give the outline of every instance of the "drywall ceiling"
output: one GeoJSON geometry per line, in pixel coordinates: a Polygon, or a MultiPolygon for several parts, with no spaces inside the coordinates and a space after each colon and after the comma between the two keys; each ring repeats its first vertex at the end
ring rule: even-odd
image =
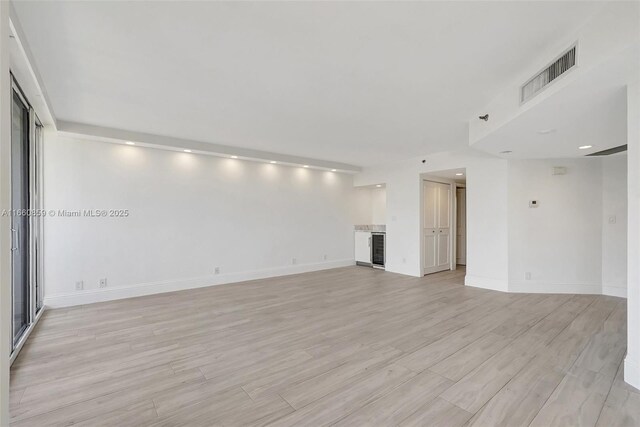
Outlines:
{"type": "Polygon", "coordinates": [[[626,83],[635,79],[640,74],[638,53],[640,50],[636,44],[611,56],[607,61],[582,75],[577,79],[550,97],[526,111],[474,144],[473,148],[478,149],[507,158],[560,158],[577,157],[627,144],[627,114],[626,83]],[[588,149],[579,149],[580,146],[592,146],[588,149]],[[507,154],[498,154],[506,150],[513,152],[507,154]]]}
{"type": "Polygon", "coordinates": [[[467,120],[523,68],[530,65],[531,54],[579,27],[601,8],[601,3],[585,2],[115,2],[18,1],[13,5],[47,90],[55,116],[59,120],[367,166],[423,154],[460,148],[467,144],[467,120]]]}
{"type": "Polygon", "coordinates": [[[422,175],[422,178],[428,180],[430,177],[443,179],[452,180],[458,183],[466,183],[466,168],[457,168],[459,169],[454,169],[432,172],[422,175]]]}

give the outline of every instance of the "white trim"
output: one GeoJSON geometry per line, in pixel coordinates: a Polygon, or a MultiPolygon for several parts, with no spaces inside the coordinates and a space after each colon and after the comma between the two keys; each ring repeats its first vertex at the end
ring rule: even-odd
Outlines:
{"type": "Polygon", "coordinates": [[[43,314],[46,308],[44,305],[38,312],[35,317],[32,323],[30,323],[28,327],[24,332],[21,337],[19,341],[12,352],[10,356],[10,364],[14,364],[13,363],[19,354],[25,343],[43,314]]]}
{"type": "Polygon", "coordinates": [[[626,287],[612,286],[603,285],[602,292],[603,295],[613,296],[616,297],[627,298],[627,291],[626,287]]]}
{"type": "Polygon", "coordinates": [[[503,279],[486,278],[477,276],[465,275],[465,286],[468,286],[503,292],[508,292],[508,284],[507,280],[503,279]]]}
{"type": "Polygon", "coordinates": [[[594,294],[598,295],[602,294],[602,289],[601,285],[587,284],[576,284],[554,283],[542,282],[529,281],[525,282],[509,282],[508,289],[509,292],[520,293],[536,293],[559,294],[594,294]]]}
{"type": "Polygon", "coordinates": [[[450,213],[449,242],[450,262],[449,269],[437,272],[457,270],[457,265],[456,254],[457,250],[456,246],[457,226],[457,208],[456,187],[457,183],[453,180],[447,178],[443,178],[430,175],[435,172],[426,173],[420,174],[420,206],[419,210],[420,214],[420,274],[424,276],[435,272],[425,272],[426,268],[424,265],[425,247],[424,230],[425,226],[424,221],[424,202],[424,188],[425,182],[430,182],[450,185],[450,201],[449,205],[450,213]]]}
{"type": "Polygon", "coordinates": [[[127,141],[134,142],[137,146],[142,147],[175,151],[182,151],[187,148],[194,154],[211,155],[221,157],[238,156],[239,159],[263,162],[268,161],[276,161],[281,165],[299,166],[308,165],[313,169],[329,170],[339,172],[353,174],[361,172],[362,168],[358,166],[342,163],[311,158],[295,156],[258,150],[223,145],[212,142],[197,141],[185,139],[105,127],[73,122],[58,120],[57,125],[58,132],[64,136],[79,139],[89,139],[110,143],[123,144],[127,141]]]}
{"type": "Polygon", "coordinates": [[[119,287],[96,289],[65,294],[45,296],[45,303],[47,307],[54,308],[66,307],[121,299],[168,292],[212,286],[288,275],[351,266],[355,264],[354,258],[339,260],[273,268],[254,271],[233,273],[192,278],[136,284],[125,287],[119,287]]]}
{"type": "MultiPolygon", "coordinates": [[[[11,311],[12,307],[11,266],[11,246],[10,217],[3,215],[0,219],[0,425],[9,426],[9,359],[13,337],[11,311]]],[[[12,102],[10,72],[10,47],[9,43],[10,27],[10,6],[9,2],[0,1],[0,209],[11,209],[11,203],[10,193],[11,185],[10,165],[11,161],[11,108],[12,102]]]]}
{"type": "Polygon", "coordinates": [[[38,116],[44,125],[52,125],[57,128],[56,117],[52,108],[49,96],[35,62],[34,57],[30,48],[14,7],[13,2],[10,5],[10,32],[14,37],[18,47],[19,53],[17,58],[11,58],[21,63],[28,75],[20,74],[16,76],[16,69],[21,67],[13,67],[12,71],[21,84],[23,89],[28,90],[26,94],[32,102],[32,107],[35,109],[38,116]]]}
{"type": "Polygon", "coordinates": [[[640,363],[636,360],[627,355],[624,361],[624,381],[634,387],[640,390],[640,363]]]}

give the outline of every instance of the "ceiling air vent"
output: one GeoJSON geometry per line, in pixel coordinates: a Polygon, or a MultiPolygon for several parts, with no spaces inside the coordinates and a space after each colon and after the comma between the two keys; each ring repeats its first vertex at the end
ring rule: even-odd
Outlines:
{"type": "Polygon", "coordinates": [[[525,102],[532,98],[549,84],[570,69],[576,64],[576,47],[575,45],[567,51],[539,73],[533,77],[524,84],[521,89],[521,102],[525,102]]]}
{"type": "Polygon", "coordinates": [[[604,150],[597,152],[586,155],[588,156],[605,156],[627,151],[627,144],[626,144],[624,145],[623,145],[604,150]]]}

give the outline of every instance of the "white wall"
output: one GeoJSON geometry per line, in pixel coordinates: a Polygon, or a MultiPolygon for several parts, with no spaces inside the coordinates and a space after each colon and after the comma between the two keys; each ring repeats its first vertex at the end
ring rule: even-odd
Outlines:
{"type": "Polygon", "coordinates": [[[624,162],[624,155],[605,159],[598,158],[545,160],[508,161],[484,155],[472,149],[428,156],[424,164],[417,158],[395,164],[366,169],[354,179],[357,186],[385,181],[387,194],[387,270],[415,276],[421,276],[420,244],[420,174],[466,167],[467,183],[467,270],[466,284],[503,291],[601,293],[606,280],[618,287],[608,292],[620,295],[625,285],[624,259],[625,255],[624,223],[625,209],[624,191],[625,171],[619,164],[624,162]],[[615,212],[622,222],[621,226],[604,224],[604,212],[615,212]],[[552,175],[552,166],[566,166],[567,175],[552,175]],[[541,205],[531,210],[527,202],[535,198],[541,205]],[[525,280],[525,272],[531,272],[531,280],[525,280]]]}
{"type": "Polygon", "coordinates": [[[373,188],[372,191],[371,203],[372,217],[372,224],[386,224],[386,188],[373,188]]]}
{"type": "Polygon", "coordinates": [[[380,188],[368,186],[364,187],[354,187],[354,224],[365,225],[382,225],[386,224],[386,190],[384,187],[380,188]]]}
{"type": "Polygon", "coordinates": [[[640,388],[640,118],[640,82],[637,81],[627,87],[627,115],[628,137],[628,216],[627,271],[628,275],[627,294],[627,326],[628,330],[627,345],[627,352],[624,369],[625,381],[637,388],[640,388]]]}
{"type": "Polygon", "coordinates": [[[68,138],[50,133],[45,141],[45,206],[46,210],[107,209],[130,209],[129,218],[45,218],[45,298],[48,305],[60,306],[277,275],[353,264],[353,179],[351,175],[284,166],[68,138]],[[98,289],[99,278],[108,278],[107,289],[98,289]],[[84,291],[75,291],[75,281],[84,281],[84,291]],[[220,275],[214,275],[214,267],[220,267],[220,275]]]}
{"type": "Polygon", "coordinates": [[[467,276],[465,282],[468,285],[503,291],[508,289],[508,195],[507,180],[508,172],[507,161],[495,158],[488,158],[475,160],[467,166],[467,276]]]}
{"type": "Polygon", "coordinates": [[[601,158],[586,159],[526,160],[509,162],[509,289],[515,291],[536,292],[567,292],[600,293],[602,278],[602,181],[601,158]],[[552,166],[563,166],[567,168],[567,175],[552,175],[552,166]],[[539,207],[529,208],[529,200],[537,200],[539,207]],[[524,279],[527,272],[531,273],[531,280],[524,279]]]}
{"type": "Polygon", "coordinates": [[[472,149],[465,149],[460,151],[436,154],[378,167],[367,168],[355,177],[355,185],[386,184],[386,201],[387,249],[386,270],[421,277],[420,237],[421,223],[420,215],[421,185],[421,174],[452,169],[467,168],[467,200],[468,218],[467,231],[468,247],[467,284],[502,290],[507,290],[508,263],[507,258],[507,161],[489,156],[472,149]]]}
{"type": "Polygon", "coordinates": [[[353,193],[353,206],[354,204],[353,213],[354,211],[353,217],[354,225],[360,225],[373,224],[372,197],[372,191],[370,187],[355,187],[353,193]]]}
{"type": "Polygon", "coordinates": [[[627,296],[627,179],[627,154],[621,154],[602,158],[602,179],[603,195],[602,204],[603,208],[602,227],[602,288],[604,294],[623,297],[627,296]]]}
{"type": "MultiPolygon", "coordinates": [[[[0,426],[9,426],[9,359],[11,351],[12,334],[11,321],[11,253],[10,216],[1,216],[0,221],[0,426]]],[[[9,16],[9,2],[0,2],[0,208],[4,210],[11,207],[10,195],[11,131],[11,96],[9,44],[10,25],[9,16]]]]}
{"type": "Polygon", "coordinates": [[[626,296],[626,231],[627,206],[626,195],[626,154],[598,158],[509,161],[509,291],[537,292],[601,293],[617,296],[626,296]],[[567,175],[552,175],[553,166],[566,166],[567,175]],[[528,208],[529,200],[538,200],[538,208],[528,208]],[[615,224],[608,223],[611,216],[615,217],[615,224]],[[531,279],[526,279],[526,272],[531,273],[531,279]]]}

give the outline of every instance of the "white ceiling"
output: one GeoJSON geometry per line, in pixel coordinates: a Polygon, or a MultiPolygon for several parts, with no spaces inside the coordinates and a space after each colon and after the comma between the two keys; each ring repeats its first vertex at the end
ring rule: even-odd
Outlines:
{"type": "Polygon", "coordinates": [[[638,52],[638,46],[634,45],[609,57],[607,61],[583,74],[573,82],[542,102],[527,110],[473,145],[473,147],[494,154],[507,150],[513,152],[500,157],[511,158],[557,158],[578,157],[627,144],[627,112],[626,85],[628,81],[632,81],[640,74],[638,52]],[[591,145],[591,148],[582,150],[577,147],[591,145]]]}
{"type": "Polygon", "coordinates": [[[466,168],[457,168],[459,169],[454,169],[438,171],[425,174],[421,175],[423,179],[429,180],[430,177],[451,180],[461,184],[466,183],[466,168]]]}
{"type": "Polygon", "coordinates": [[[586,22],[602,4],[589,2],[184,2],[48,2],[16,1],[15,9],[45,85],[56,117],[60,120],[367,166],[407,157],[463,147],[467,144],[467,121],[474,111],[488,103],[520,70],[530,65],[532,54],[586,22]]]}

